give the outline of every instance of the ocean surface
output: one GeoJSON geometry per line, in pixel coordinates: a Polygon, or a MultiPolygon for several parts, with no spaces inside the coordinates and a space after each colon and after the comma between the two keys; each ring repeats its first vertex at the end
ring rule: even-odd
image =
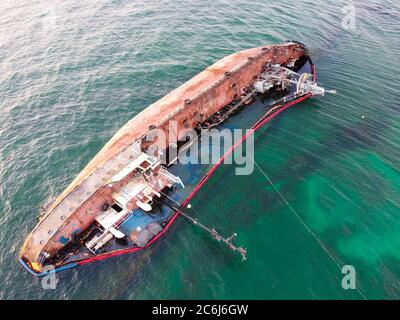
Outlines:
{"type": "Polygon", "coordinates": [[[354,2],[355,23],[347,16],[349,1],[229,1],[225,0],[183,1],[87,1],[1,0],[0,9],[0,299],[225,299],[235,298],[276,299],[399,299],[400,295],[400,107],[398,96],[400,91],[400,3],[395,0],[354,2]],[[286,40],[297,40],[306,44],[317,66],[318,80],[324,87],[337,90],[337,94],[309,100],[284,112],[256,134],[255,159],[259,165],[250,176],[236,176],[233,165],[223,165],[192,202],[195,217],[224,234],[237,233],[237,243],[247,248],[249,258],[246,262],[197,228],[183,220],[178,220],[163,238],[142,253],[114,258],[60,274],[56,290],[43,289],[41,281],[27,273],[18,262],[18,253],[24,239],[37,222],[39,209],[49,198],[61,192],[120,127],[139,112],[225,55],[247,48],[278,43],[286,40]],[[356,271],[356,290],[343,290],[341,267],[352,264],[356,271]],[[274,186],[270,184],[261,170],[270,178],[274,186]]]}

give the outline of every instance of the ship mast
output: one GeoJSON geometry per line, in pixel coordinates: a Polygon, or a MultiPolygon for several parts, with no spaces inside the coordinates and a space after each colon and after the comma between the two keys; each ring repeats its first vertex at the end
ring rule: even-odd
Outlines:
{"type": "Polygon", "coordinates": [[[218,242],[222,242],[227,245],[230,250],[240,253],[242,257],[242,261],[245,261],[247,252],[245,248],[236,246],[232,241],[238,234],[234,233],[228,237],[224,237],[219,234],[214,228],[210,228],[201,223],[196,219],[184,212],[180,209],[181,205],[176,201],[163,192],[159,192],[169,200],[177,205],[177,207],[168,203],[164,203],[173,210],[177,212],[184,217],[188,221],[197,226],[211,235],[213,239],[217,240],[218,242]]]}

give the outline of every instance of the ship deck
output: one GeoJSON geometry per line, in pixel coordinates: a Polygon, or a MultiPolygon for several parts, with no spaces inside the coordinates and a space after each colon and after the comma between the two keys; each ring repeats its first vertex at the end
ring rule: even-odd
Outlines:
{"type": "Polygon", "coordinates": [[[172,118],[177,117],[181,123],[183,118],[188,117],[189,107],[185,106],[188,100],[198,109],[196,100],[204,98],[206,90],[214,90],[210,104],[198,103],[206,118],[233,99],[227,93],[227,88],[234,89],[232,94],[236,94],[238,89],[248,85],[267,60],[273,60],[275,64],[287,61],[293,57],[298,58],[306,55],[306,50],[303,46],[293,43],[283,45],[255,48],[232,54],[222,59],[147,108],[131,120],[123,127],[115,135],[90,162],[51,206],[48,212],[35,228],[27,239],[21,251],[21,255],[28,261],[35,270],[40,270],[41,253],[45,247],[47,251],[53,251],[60,246],[60,241],[65,235],[78,234],[88,227],[95,217],[101,206],[110,196],[99,189],[120,169],[128,165],[135,157],[134,145],[149,129],[149,124],[162,128],[172,118]],[[224,86],[218,86],[222,80],[230,79],[224,86]],[[68,225],[72,214],[74,214],[74,222],[68,225]],[[96,199],[89,200],[95,193],[99,193],[96,199]],[[186,111],[182,112],[183,107],[186,111]]]}

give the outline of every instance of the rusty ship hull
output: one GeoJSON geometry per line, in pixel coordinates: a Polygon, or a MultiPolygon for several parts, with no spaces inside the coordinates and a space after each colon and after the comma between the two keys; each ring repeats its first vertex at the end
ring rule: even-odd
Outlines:
{"type": "MultiPolygon", "coordinates": [[[[148,134],[155,129],[161,130],[168,136],[171,132],[171,120],[177,124],[174,133],[179,141],[189,129],[197,129],[210,122],[214,115],[236,101],[243,102],[252,94],[257,93],[255,82],[268,66],[274,65],[285,70],[302,67],[306,62],[310,62],[311,72],[315,82],[315,68],[304,45],[297,42],[288,42],[283,44],[253,48],[232,54],[220,60],[142,111],[120,129],[49,207],[36,226],[27,237],[20,251],[20,262],[34,275],[46,274],[45,266],[51,264],[58,271],[121,254],[138,251],[147,247],[163,234],[177,217],[177,213],[172,210],[166,214],[163,210],[151,216],[164,212],[161,220],[153,220],[148,225],[127,230],[118,227],[129,218],[135,221],[146,218],[146,211],[151,212],[154,201],[161,202],[165,190],[173,191],[173,185],[181,181],[162,166],[157,156],[164,150],[160,150],[150,157],[145,154],[150,145],[148,134]],[[110,241],[118,241],[118,246],[109,246],[110,241]]],[[[293,104],[312,96],[312,93],[298,90],[289,103],[293,104]]],[[[204,182],[204,178],[182,199],[184,205],[204,182]]]]}

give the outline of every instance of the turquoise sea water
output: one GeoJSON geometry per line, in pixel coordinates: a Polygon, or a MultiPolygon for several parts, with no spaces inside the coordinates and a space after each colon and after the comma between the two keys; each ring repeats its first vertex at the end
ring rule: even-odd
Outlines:
{"type": "Polygon", "coordinates": [[[342,25],[344,1],[119,1],[32,1],[12,0],[0,2],[0,299],[41,299],[117,299],[188,298],[323,299],[400,298],[400,105],[398,101],[400,65],[400,5],[396,0],[355,2],[356,28],[346,30],[342,25]],[[223,165],[192,202],[197,218],[225,233],[238,232],[238,242],[248,249],[248,261],[244,261],[183,220],[178,220],[163,239],[140,254],[124,256],[62,273],[56,290],[43,290],[40,281],[26,272],[17,262],[17,255],[24,238],[36,223],[39,208],[50,196],[60,193],[118,129],[141,110],[225,55],[247,48],[281,42],[290,39],[301,41],[309,48],[316,64],[320,85],[338,90],[337,94],[307,101],[283,113],[256,134],[255,159],[295,211],[291,211],[258,168],[249,176],[235,176],[233,166],[223,165]],[[341,289],[342,265],[352,265],[356,268],[358,291],[341,289]]]}

